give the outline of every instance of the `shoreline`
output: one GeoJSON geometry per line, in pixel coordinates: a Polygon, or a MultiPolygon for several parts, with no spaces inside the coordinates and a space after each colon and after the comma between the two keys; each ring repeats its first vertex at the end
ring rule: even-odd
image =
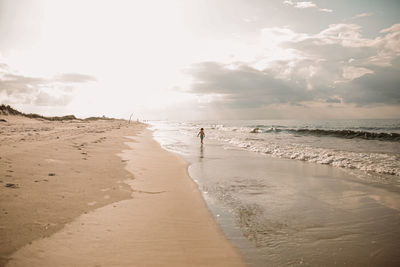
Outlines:
{"type": "MultiPolygon", "coordinates": [[[[126,173],[116,183],[122,193],[118,195],[120,199],[115,198],[107,204],[101,205],[94,204],[90,212],[83,212],[70,222],[48,234],[25,243],[23,247],[11,255],[12,259],[7,266],[84,266],[96,264],[111,266],[152,265],[164,264],[174,266],[201,265],[224,266],[245,266],[239,253],[225,237],[210,213],[196,185],[187,174],[187,164],[177,156],[161,148],[148,131],[141,126],[140,132],[129,141],[120,143],[119,158],[118,166],[125,165],[120,171],[126,173]],[[132,187],[127,188],[126,182],[132,187]]],[[[121,138],[134,135],[126,130],[121,138]]],[[[118,167],[110,162],[109,166],[118,167]]]]}
{"type": "Polygon", "coordinates": [[[214,216],[225,233],[243,253],[247,263],[253,266],[313,265],[320,266],[348,265],[357,266],[374,265],[397,266],[400,260],[397,254],[397,245],[400,234],[398,226],[399,221],[400,199],[398,187],[365,180],[342,169],[320,164],[286,159],[275,158],[225,144],[213,139],[207,139],[204,145],[200,145],[195,130],[192,135],[169,129],[165,132],[161,127],[155,136],[163,147],[178,154],[190,163],[189,174],[197,184],[214,216]]]}

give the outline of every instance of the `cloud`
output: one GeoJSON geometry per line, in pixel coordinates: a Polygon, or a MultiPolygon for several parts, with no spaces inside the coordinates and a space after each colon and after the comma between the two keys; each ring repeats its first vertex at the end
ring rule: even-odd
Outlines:
{"type": "Polygon", "coordinates": [[[319,8],[319,10],[323,12],[331,13],[334,11],[331,9],[323,8],[319,8]]]}
{"type": "Polygon", "coordinates": [[[347,24],[342,23],[338,24],[332,24],[326,29],[322,31],[318,34],[307,38],[315,42],[320,42],[320,44],[339,44],[344,47],[357,47],[357,48],[373,46],[375,41],[370,39],[362,38],[361,33],[362,27],[356,24],[347,24]]]}
{"type": "Polygon", "coordinates": [[[82,74],[74,73],[67,73],[58,75],[51,78],[32,77],[12,72],[10,67],[4,63],[0,63],[0,101],[10,103],[10,104],[19,103],[43,105],[65,105],[69,103],[72,98],[70,93],[75,83],[76,84],[81,84],[97,80],[94,77],[82,74]]]}
{"type": "Polygon", "coordinates": [[[361,13],[356,15],[351,18],[351,19],[355,19],[364,17],[368,17],[373,15],[374,14],[370,12],[368,13],[361,13]]]}
{"type": "Polygon", "coordinates": [[[194,82],[191,87],[191,93],[202,96],[205,95],[218,95],[219,98],[217,102],[234,108],[255,107],[260,107],[276,103],[283,103],[296,104],[300,102],[312,99],[312,92],[308,91],[304,86],[286,80],[276,79],[274,73],[267,71],[262,71],[243,65],[235,69],[229,69],[228,66],[214,62],[204,62],[192,66],[188,71],[192,76],[194,82]]]}
{"type": "Polygon", "coordinates": [[[28,77],[26,76],[9,73],[0,72],[0,92],[4,92],[10,95],[18,93],[28,93],[36,90],[36,88],[40,87],[46,83],[45,79],[40,78],[28,77]]]}
{"type": "Polygon", "coordinates": [[[64,106],[68,104],[69,104],[72,99],[72,95],[64,94],[59,96],[55,96],[43,91],[41,91],[36,95],[35,95],[32,102],[36,105],[41,106],[64,106]]]}
{"type": "Polygon", "coordinates": [[[362,28],[355,24],[331,24],[327,29],[315,34],[297,33],[285,28],[281,29],[264,29],[261,33],[268,33],[268,38],[274,39],[278,49],[294,50],[296,56],[273,60],[265,68],[256,68],[258,62],[235,62],[235,68],[230,64],[224,64],[216,62],[204,62],[193,65],[186,71],[194,81],[187,92],[197,95],[204,103],[210,106],[229,109],[260,109],[274,105],[306,106],[310,105],[354,105],[359,106],[400,105],[400,29],[400,25],[396,24],[381,31],[381,35],[373,39],[365,38],[361,35],[362,28]]]}
{"type": "Polygon", "coordinates": [[[317,5],[311,2],[298,2],[293,5],[297,8],[312,8],[317,7],[317,5]]]}
{"type": "Polygon", "coordinates": [[[292,34],[291,39],[282,44],[283,46],[301,51],[307,57],[322,58],[326,60],[332,60],[339,59],[352,61],[348,63],[368,64],[384,66],[382,65],[390,66],[391,62],[395,57],[400,56],[400,24],[396,24],[380,31],[383,36],[379,36],[374,39],[364,38],[361,36],[362,27],[356,24],[331,24],[328,28],[314,35],[300,34],[292,34]]]}
{"type": "Polygon", "coordinates": [[[375,73],[371,70],[366,68],[350,66],[344,66],[343,69],[343,75],[342,75],[345,79],[352,80],[363,76],[366,74],[371,73],[375,73]]]}
{"type": "Polygon", "coordinates": [[[375,104],[400,105],[400,57],[398,57],[394,59],[393,58],[391,66],[369,66],[371,72],[356,78],[347,83],[339,84],[335,91],[342,96],[345,102],[350,103],[355,103],[360,106],[375,104]]]}
{"type": "Polygon", "coordinates": [[[282,3],[288,6],[291,6],[295,8],[302,9],[311,8],[315,8],[319,10],[319,11],[331,13],[334,10],[325,8],[320,8],[314,3],[310,1],[295,1],[295,2],[291,0],[286,0],[282,3]]]}
{"type": "Polygon", "coordinates": [[[54,80],[59,82],[66,83],[84,83],[89,82],[96,81],[96,78],[92,76],[76,73],[63,73],[65,74],[61,74],[54,77],[54,80]]]}

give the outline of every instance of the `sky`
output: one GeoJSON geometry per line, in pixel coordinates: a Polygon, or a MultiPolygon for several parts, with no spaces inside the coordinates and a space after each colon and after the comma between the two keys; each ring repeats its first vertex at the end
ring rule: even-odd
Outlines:
{"type": "Polygon", "coordinates": [[[37,113],[49,116],[74,114],[79,117],[102,116],[121,118],[158,119],[182,120],[261,119],[325,119],[400,118],[400,0],[320,0],[306,1],[284,0],[150,0],[143,1],[98,0],[0,0],[0,104],[8,104],[26,113],[37,113]]]}

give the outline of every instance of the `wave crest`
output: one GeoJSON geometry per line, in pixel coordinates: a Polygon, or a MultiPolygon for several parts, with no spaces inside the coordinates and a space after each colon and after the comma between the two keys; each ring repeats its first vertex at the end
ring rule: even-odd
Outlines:
{"type": "Polygon", "coordinates": [[[345,130],[338,130],[316,129],[309,129],[305,128],[295,129],[278,129],[274,127],[267,128],[261,129],[263,128],[256,127],[251,130],[250,133],[268,133],[272,132],[274,133],[285,132],[295,134],[309,135],[318,136],[328,136],[342,138],[350,139],[357,138],[369,140],[392,141],[400,141],[400,134],[398,133],[371,132],[367,131],[345,130]]]}

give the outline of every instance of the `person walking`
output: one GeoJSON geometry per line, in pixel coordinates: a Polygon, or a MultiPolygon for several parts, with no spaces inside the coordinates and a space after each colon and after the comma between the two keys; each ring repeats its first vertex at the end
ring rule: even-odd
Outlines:
{"type": "Polygon", "coordinates": [[[201,144],[203,144],[203,140],[205,136],[204,130],[205,129],[201,128],[197,136],[198,138],[200,135],[201,144]]]}

